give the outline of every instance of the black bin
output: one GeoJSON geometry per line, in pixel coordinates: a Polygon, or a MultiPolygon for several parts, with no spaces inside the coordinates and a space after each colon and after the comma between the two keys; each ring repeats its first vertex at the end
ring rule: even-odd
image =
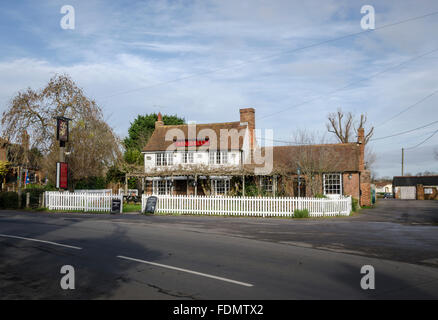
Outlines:
{"type": "Polygon", "coordinates": [[[122,202],[121,204],[121,199],[113,198],[111,202],[111,214],[116,214],[121,213],[121,208],[122,202]]]}
{"type": "Polygon", "coordinates": [[[147,198],[146,204],[145,213],[154,213],[156,208],[158,198],[155,196],[151,196],[147,198]]]}

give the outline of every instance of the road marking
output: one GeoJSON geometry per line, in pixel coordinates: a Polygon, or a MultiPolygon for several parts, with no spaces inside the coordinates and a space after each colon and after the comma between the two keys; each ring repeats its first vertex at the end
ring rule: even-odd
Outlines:
{"type": "Polygon", "coordinates": [[[233,280],[225,278],[207,274],[190,270],[176,267],[152,262],[139,259],[137,259],[119,255],[118,258],[129,260],[161,267],[184,272],[193,274],[206,277],[215,279],[240,285],[248,287],[253,287],[253,285],[251,284],[233,280]]]}
{"type": "Polygon", "coordinates": [[[49,241],[42,240],[36,239],[28,238],[17,236],[2,234],[0,234],[0,237],[14,238],[18,239],[31,241],[45,243],[60,246],[69,248],[74,249],[81,250],[82,248],[74,246],[67,245],[49,241]]]}

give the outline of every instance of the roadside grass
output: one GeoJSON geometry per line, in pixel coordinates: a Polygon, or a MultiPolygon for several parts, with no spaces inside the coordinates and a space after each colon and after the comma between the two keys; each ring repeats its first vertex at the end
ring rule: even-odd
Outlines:
{"type": "Polygon", "coordinates": [[[98,211],[86,212],[82,210],[50,210],[46,208],[39,208],[44,210],[33,210],[36,211],[43,211],[51,213],[76,213],[93,214],[109,214],[109,212],[102,211],[98,211]]]}
{"type": "Polygon", "coordinates": [[[141,204],[124,204],[123,207],[123,212],[140,212],[141,210],[141,204]]]}

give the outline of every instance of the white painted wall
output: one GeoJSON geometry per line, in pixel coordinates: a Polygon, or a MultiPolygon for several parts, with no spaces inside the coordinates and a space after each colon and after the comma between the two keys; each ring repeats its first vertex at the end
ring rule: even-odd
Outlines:
{"type": "Polygon", "coordinates": [[[241,163],[241,151],[228,151],[228,163],[219,165],[214,164],[209,164],[209,152],[205,151],[201,151],[197,152],[194,152],[194,164],[187,164],[183,163],[183,152],[173,152],[173,165],[164,167],[165,166],[156,166],[156,152],[150,152],[144,153],[144,166],[145,172],[152,170],[155,170],[160,168],[164,168],[168,170],[174,167],[178,169],[185,166],[190,167],[200,165],[214,168],[221,167],[238,167],[241,163]]]}

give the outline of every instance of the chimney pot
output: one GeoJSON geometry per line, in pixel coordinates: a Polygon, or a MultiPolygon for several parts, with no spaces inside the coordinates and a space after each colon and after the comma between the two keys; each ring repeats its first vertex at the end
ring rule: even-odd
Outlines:
{"type": "Polygon", "coordinates": [[[162,116],[160,111],[158,114],[158,118],[156,122],[155,123],[155,128],[157,128],[159,126],[163,126],[164,124],[163,120],[162,122],[162,116]]]}

